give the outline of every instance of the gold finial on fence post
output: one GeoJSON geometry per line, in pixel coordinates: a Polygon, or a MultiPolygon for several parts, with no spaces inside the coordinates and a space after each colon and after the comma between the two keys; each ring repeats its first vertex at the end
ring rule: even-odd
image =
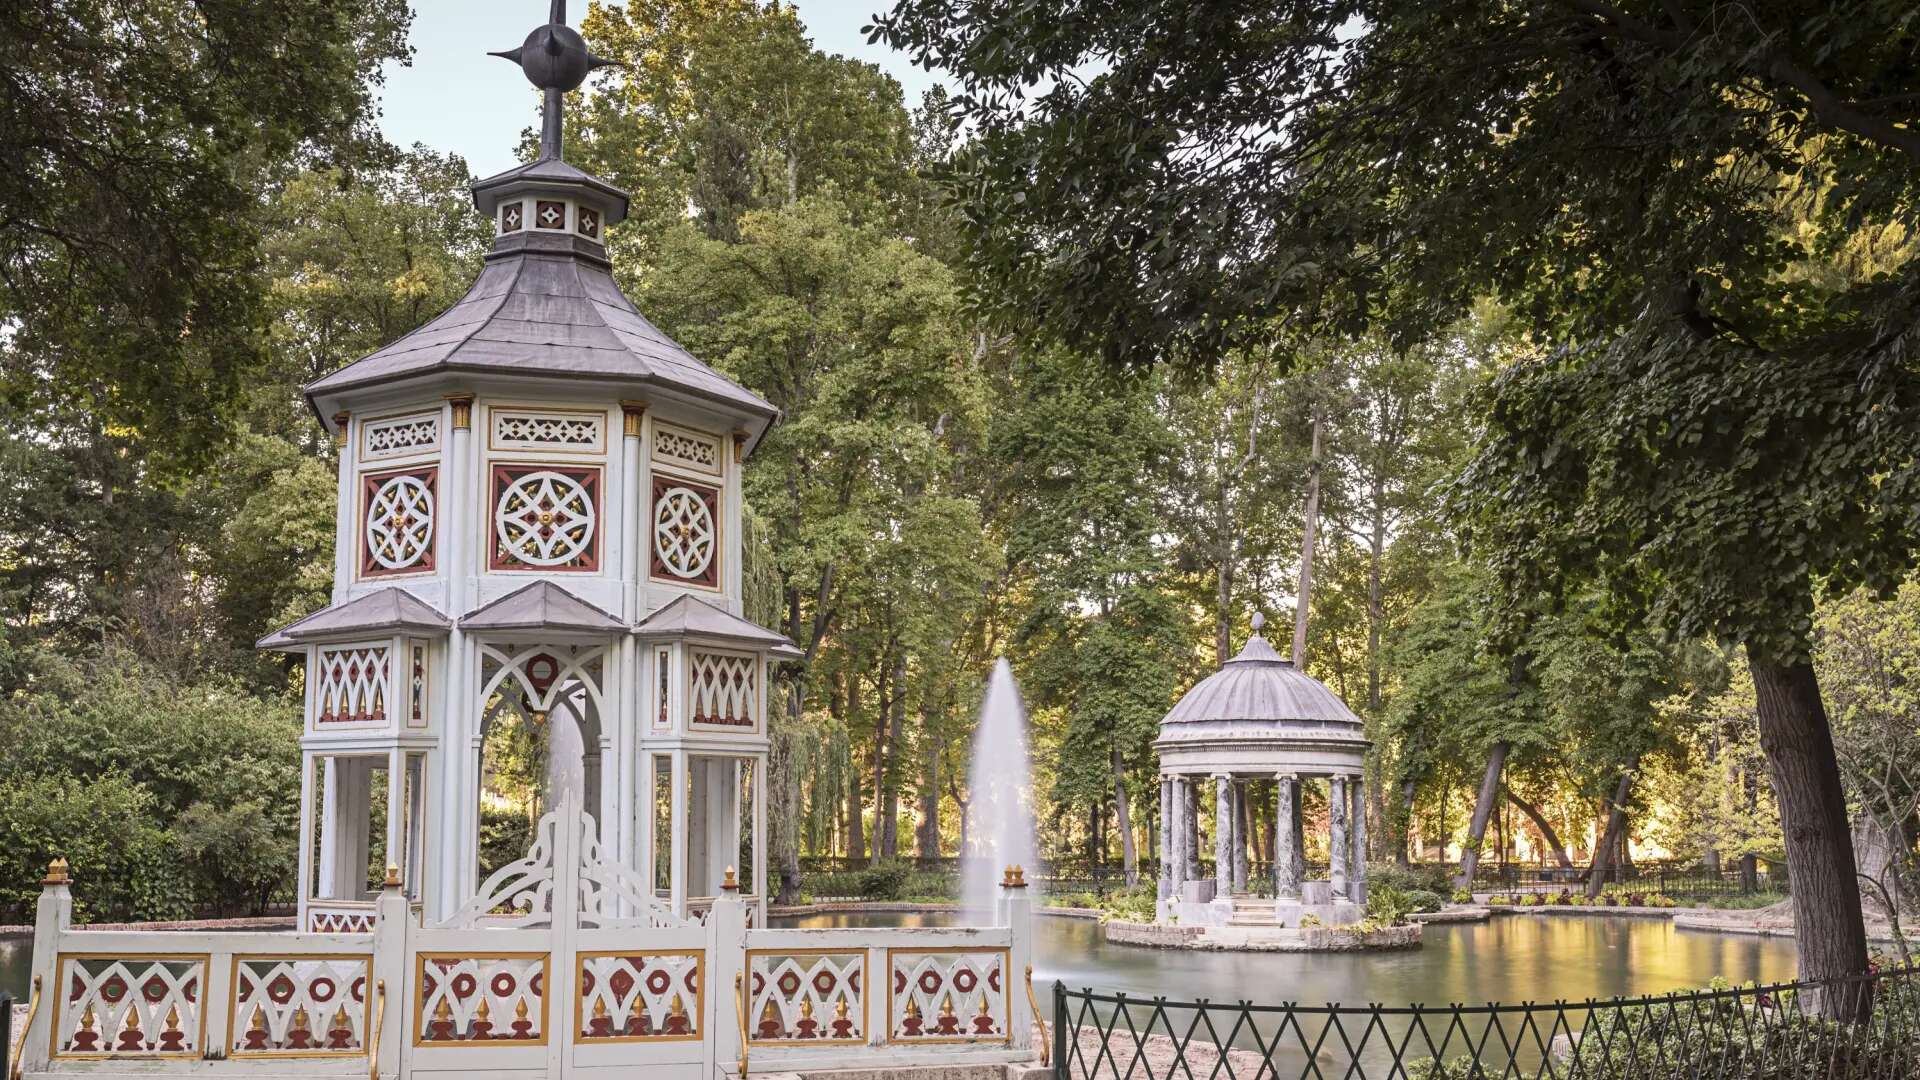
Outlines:
{"type": "Polygon", "coordinates": [[[42,886],[49,886],[70,884],[72,880],[68,861],[63,857],[56,857],[49,863],[46,877],[43,879],[42,886]]]}
{"type": "Polygon", "coordinates": [[[1014,864],[1006,867],[1003,873],[1003,877],[1000,883],[1003,888],[1014,889],[1022,889],[1028,886],[1024,876],[1024,868],[1020,865],[1014,864]]]}
{"type": "Polygon", "coordinates": [[[729,865],[725,870],[723,881],[721,887],[723,891],[730,893],[739,891],[740,887],[735,868],[729,865]]]}
{"type": "Polygon", "coordinates": [[[383,887],[387,889],[397,889],[401,887],[402,883],[399,867],[395,864],[389,863],[386,870],[383,887]]]}

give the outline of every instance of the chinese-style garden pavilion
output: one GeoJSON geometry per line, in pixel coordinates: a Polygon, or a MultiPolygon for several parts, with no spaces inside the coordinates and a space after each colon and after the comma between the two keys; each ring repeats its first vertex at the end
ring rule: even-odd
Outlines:
{"type": "Polygon", "coordinates": [[[1256,614],[1253,633],[1240,653],[1186,693],[1163,719],[1154,747],[1160,761],[1162,820],[1158,921],[1215,926],[1235,920],[1235,896],[1245,898],[1249,888],[1248,793],[1253,781],[1273,780],[1277,791],[1271,857],[1274,876],[1273,922],[1294,928],[1309,913],[1328,926],[1358,922],[1365,910],[1365,805],[1362,779],[1367,742],[1361,721],[1334,693],[1278,654],[1260,633],[1264,620],[1256,614]],[[1330,867],[1327,881],[1307,881],[1302,813],[1302,785],[1325,780],[1327,789],[1330,867]],[[1201,810],[1206,799],[1213,802],[1213,875],[1202,878],[1201,810]]]}
{"type": "Polygon", "coordinates": [[[526,817],[568,795],[596,817],[603,848],[655,886],[677,916],[698,910],[736,866],[751,905],[764,905],[766,720],[770,664],[798,655],[787,640],[743,617],[741,468],[778,414],[774,406],[691,356],[639,312],[613,281],[605,234],[628,213],[627,194],[563,161],[560,99],[600,63],[557,15],[508,57],[547,95],[539,158],[474,184],[473,201],[496,231],[480,275],[462,300],[417,330],[306,387],[306,398],[339,447],[337,556],[331,605],[260,642],[306,660],[299,912],[303,929],[365,930],[387,863],[399,866],[408,896],[432,920],[459,910],[482,882],[482,823],[503,813],[494,786],[509,759],[536,775],[526,817]]]}

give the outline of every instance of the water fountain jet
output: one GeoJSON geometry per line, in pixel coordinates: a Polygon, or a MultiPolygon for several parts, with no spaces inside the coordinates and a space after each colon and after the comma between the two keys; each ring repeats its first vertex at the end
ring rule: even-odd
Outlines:
{"type": "Polygon", "coordinates": [[[1031,762],[1027,739],[1027,714],[1009,663],[1002,657],[993,668],[979,713],[969,774],[968,836],[970,849],[963,854],[962,902],[969,911],[992,911],[1003,869],[1018,864],[1031,875],[1038,870],[1035,820],[1030,802],[1031,762]]]}

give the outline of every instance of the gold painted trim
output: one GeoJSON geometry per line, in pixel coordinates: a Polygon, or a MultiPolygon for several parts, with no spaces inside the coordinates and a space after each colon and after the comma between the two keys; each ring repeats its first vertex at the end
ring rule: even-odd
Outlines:
{"type": "Polygon", "coordinates": [[[472,418],[473,394],[448,394],[445,399],[450,407],[450,429],[455,431],[464,430],[471,430],[472,418]]]}
{"type": "Polygon", "coordinates": [[[27,1013],[18,1046],[13,1050],[12,1060],[7,1074],[10,1080],[21,1080],[23,1072],[26,1036],[38,1014],[44,997],[42,982],[42,976],[36,974],[31,981],[31,995],[27,1013]]]}
{"type": "MultiPolygon", "coordinates": [[[[205,1053],[208,1010],[205,1003],[211,971],[211,953],[186,954],[176,953],[62,953],[56,955],[55,973],[59,980],[60,998],[52,1012],[49,1036],[49,1058],[70,1060],[147,1059],[176,1060],[196,1058],[205,1053]],[[65,965],[69,960],[159,961],[196,962],[200,965],[199,1010],[199,1029],[192,1050],[172,1051],[135,1051],[59,1052],[61,1022],[67,1002],[63,988],[69,985],[65,965]]],[[[136,992],[138,987],[130,987],[128,992],[136,992]]]]}
{"type": "Polygon", "coordinates": [[[1012,1046],[1012,1022],[1011,993],[1010,948],[1001,946],[937,946],[909,947],[887,947],[887,998],[885,1042],[892,1045],[932,1045],[951,1044],[992,1045],[996,1044],[1012,1046]],[[956,1037],[952,1036],[925,1037],[907,1036],[896,1037],[892,1028],[895,996],[894,985],[894,957],[896,953],[915,955],[942,954],[999,954],[1002,959],[1003,984],[1000,992],[1003,999],[1003,1035],[997,1038],[989,1036],[956,1037]]]}
{"type": "MultiPolygon", "coordinates": [[[[1041,1038],[1039,1051],[1041,1065],[1046,1068],[1050,1063],[1051,1043],[1046,1021],[1039,1007],[1032,983],[1032,964],[1025,966],[1024,981],[1027,995],[1033,1014],[1033,1021],[1040,1029],[1041,1038]]],[[[1010,1031],[1012,1026],[1009,1022],[1010,1031]]]]}
{"type": "Polygon", "coordinates": [[[551,986],[551,952],[535,951],[501,951],[482,954],[458,952],[420,952],[416,954],[415,985],[413,1012],[413,1047],[434,1049],[482,1047],[493,1048],[530,1048],[547,1046],[550,1038],[551,1000],[548,992],[551,986]],[[537,959],[541,960],[540,1033],[536,1039],[444,1040],[423,1040],[424,982],[425,966],[429,960],[479,961],[537,959]]]}
{"type": "Polygon", "coordinates": [[[623,437],[638,438],[643,434],[643,420],[650,403],[643,400],[621,400],[619,404],[623,413],[623,437]]]}
{"type": "Polygon", "coordinates": [[[238,1044],[239,972],[242,962],[263,962],[341,960],[359,961],[364,965],[363,976],[368,982],[368,995],[362,1002],[361,1036],[364,1044],[368,1038],[372,1016],[373,955],[353,953],[324,954],[235,954],[232,959],[228,998],[228,1045],[223,1051],[229,1056],[249,1059],[286,1058],[337,1058],[357,1056],[371,1051],[366,1044],[359,1050],[318,1049],[314,1050],[245,1050],[238,1044]]]}
{"type": "Polygon", "coordinates": [[[736,971],[734,984],[736,1003],[736,1015],[739,1023],[741,1043],[737,1075],[743,1080],[748,1076],[748,1066],[750,1042],[747,1037],[747,1028],[744,983],[744,971],[736,971]]]}
{"type": "Polygon", "coordinates": [[[849,1039],[765,1039],[747,1036],[751,1028],[745,1013],[744,997],[742,1011],[743,1045],[767,1047],[802,1047],[867,1045],[872,1037],[868,996],[871,991],[871,950],[867,948],[808,947],[788,949],[746,949],[743,970],[745,976],[752,976],[752,963],[755,956],[832,956],[859,955],[861,962],[860,978],[861,982],[860,998],[861,1036],[849,1039]]]}
{"type": "Polygon", "coordinates": [[[335,428],[333,435],[333,440],[336,450],[343,450],[347,447],[349,440],[351,414],[346,411],[335,412],[332,418],[335,428]]]}
{"type": "Polygon", "coordinates": [[[386,1001],[386,988],[384,978],[375,981],[375,996],[378,1000],[378,1010],[373,1016],[371,1037],[368,1043],[369,1070],[370,1080],[379,1080],[379,1056],[380,1043],[384,1034],[384,1020],[386,1001]]]}
{"type": "Polygon", "coordinates": [[[573,1045],[591,1046],[624,1043],[665,1043],[699,1041],[704,1037],[706,1020],[704,1003],[707,995],[705,950],[599,950],[576,952],[576,970],[573,1045]],[[609,1036],[588,1036],[581,1034],[585,1026],[586,999],[581,989],[585,979],[586,960],[609,957],[695,957],[695,976],[698,989],[694,1004],[692,1033],[683,1035],[609,1036]]]}

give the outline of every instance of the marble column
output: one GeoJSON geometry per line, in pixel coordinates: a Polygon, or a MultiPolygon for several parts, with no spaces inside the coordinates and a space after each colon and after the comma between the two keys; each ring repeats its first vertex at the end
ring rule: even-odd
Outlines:
{"type": "Polygon", "coordinates": [[[1298,901],[1300,896],[1301,863],[1298,856],[1300,842],[1297,811],[1298,793],[1298,777],[1286,774],[1276,776],[1277,796],[1275,822],[1274,866],[1276,898],[1283,901],[1298,901]]]}
{"type": "Polygon", "coordinates": [[[1248,848],[1249,818],[1246,782],[1237,779],[1232,783],[1233,799],[1233,872],[1234,892],[1247,893],[1249,871],[1248,848]]]}
{"type": "Polygon", "coordinates": [[[1163,901],[1171,895],[1174,869],[1174,862],[1172,849],[1173,781],[1171,777],[1162,775],[1159,784],[1159,870],[1157,888],[1157,897],[1163,901]]]}
{"type": "Polygon", "coordinates": [[[1184,880],[1190,882],[1201,880],[1199,819],[1200,799],[1199,779],[1187,776],[1183,781],[1183,819],[1182,824],[1183,836],[1184,880]]]}
{"type": "Polygon", "coordinates": [[[1363,779],[1356,775],[1349,782],[1351,811],[1350,816],[1351,851],[1350,892],[1356,902],[1364,902],[1365,892],[1367,853],[1367,815],[1363,779]]]}
{"type": "Polygon", "coordinates": [[[1335,903],[1350,900],[1348,877],[1350,856],[1349,852],[1347,816],[1349,804],[1347,790],[1348,786],[1347,777],[1336,774],[1329,781],[1330,855],[1330,877],[1332,897],[1335,903]]]}
{"type": "Polygon", "coordinates": [[[1232,891],[1232,849],[1233,819],[1232,777],[1222,774],[1214,774],[1215,801],[1214,845],[1215,867],[1215,893],[1217,897],[1229,897],[1232,891]]]}

